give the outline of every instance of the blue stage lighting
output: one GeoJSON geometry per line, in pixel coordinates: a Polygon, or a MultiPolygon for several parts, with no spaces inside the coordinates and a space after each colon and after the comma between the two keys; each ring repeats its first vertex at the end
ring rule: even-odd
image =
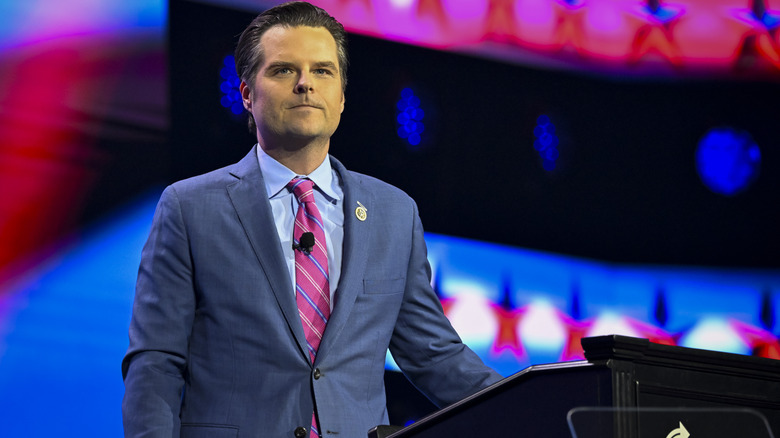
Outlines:
{"type": "Polygon", "coordinates": [[[542,115],[537,118],[537,124],[533,132],[535,138],[534,147],[542,159],[542,165],[544,169],[550,171],[555,169],[557,160],[559,156],[559,152],[557,148],[559,140],[555,132],[555,126],[551,123],[550,118],[546,115],[542,115]]]}
{"type": "Polygon", "coordinates": [[[220,81],[221,101],[222,106],[230,110],[233,114],[238,115],[242,113],[244,109],[239,87],[241,82],[237,74],[235,67],[235,59],[231,54],[224,58],[222,67],[220,71],[221,83],[220,81]]]}
{"type": "Polygon", "coordinates": [[[696,153],[696,162],[697,170],[702,181],[709,189],[716,193],[728,196],[735,195],[747,189],[757,178],[759,174],[761,158],[761,151],[748,132],[726,127],[712,129],[700,140],[696,153]]]}
{"type": "Polygon", "coordinates": [[[396,120],[398,124],[397,133],[399,137],[407,141],[412,149],[417,148],[420,144],[422,140],[421,135],[425,128],[422,122],[424,116],[424,112],[420,107],[420,100],[410,88],[404,88],[401,92],[401,97],[396,105],[398,112],[396,120]]]}

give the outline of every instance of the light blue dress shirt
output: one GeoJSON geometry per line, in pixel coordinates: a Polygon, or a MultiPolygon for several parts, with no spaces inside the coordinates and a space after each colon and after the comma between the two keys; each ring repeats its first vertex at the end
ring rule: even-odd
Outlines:
{"type": "Polygon", "coordinates": [[[298,203],[291,190],[286,187],[290,180],[296,177],[311,179],[315,185],[314,195],[316,205],[323,219],[327,246],[331,311],[334,304],[334,295],[340,277],[343,248],[344,228],[343,192],[338,174],[331,166],[330,160],[326,158],[320,166],[308,175],[298,175],[268,155],[258,144],[257,151],[258,161],[262,172],[279,239],[291,280],[291,293],[295,294],[295,263],[292,245],[294,222],[298,207],[298,203]]]}

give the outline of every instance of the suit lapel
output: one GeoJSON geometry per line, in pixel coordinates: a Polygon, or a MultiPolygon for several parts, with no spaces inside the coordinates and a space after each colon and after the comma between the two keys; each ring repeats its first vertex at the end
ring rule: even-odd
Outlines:
{"type": "Polygon", "coordinates": [[[280,247],[272,213],[261,171],[257,159],[256,151],[254,147],[250,153],[230,169],[230,173],[238,179],[227,186],[228,195],[248,238],[250,244],[269,282],[270,287],[295,338],[302,354],[309,360],[305,337],[292,290],[284,257],[280,247]]]}
{"type": "Polygon", "coordinates": [[[331,164],[341,178],[344,195],[344,239],[342,251],[342,270],[341,275],[334,299],[334,307],[317,354],[315,364],[323,360],[335,342],[347,321],[357,296],[363,289],[363,276],[368,255],[368,239],[371,222],[372,195],[362,185],[357,179],[353,178],[339,161],[331,157],[331,164]],[[369,214],[365,221],[358,220],[354,210],[359,206],[358,201],[366,208],[369,214]]]}

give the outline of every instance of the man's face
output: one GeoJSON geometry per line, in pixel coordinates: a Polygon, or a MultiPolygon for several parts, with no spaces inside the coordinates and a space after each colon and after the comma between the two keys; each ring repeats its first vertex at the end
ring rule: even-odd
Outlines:
{"type": "Polygon", "coordinates": [[[264,52],[263,62],[254,80],[254,87],[242,82],[241,90],[245,106],[254,116],[258,129],[258,138],[264,148],[284,146],[293,143],[297,144],[310,140],[328,140],[337,128],[344,105],[344,96],[339,72],[336,42],[326,28],[305,26],[295,27],[273,26],[264,33],[260,41],[264,52]]]}

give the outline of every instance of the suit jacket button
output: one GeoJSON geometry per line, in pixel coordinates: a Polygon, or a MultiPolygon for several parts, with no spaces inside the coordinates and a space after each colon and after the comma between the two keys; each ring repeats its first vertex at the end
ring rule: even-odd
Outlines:
{"type": "Polygon", "coordinates": [[[297,427],[294,432],[294,436],[297,438],[305,438],[307,434],[307,429],[303,427],[297,427]]]}
{"type": "Polygon", "coordinates": [[[314,379],[317,380],[323,375],[319,369],[315,369],[313,375],[314,379]]]}

